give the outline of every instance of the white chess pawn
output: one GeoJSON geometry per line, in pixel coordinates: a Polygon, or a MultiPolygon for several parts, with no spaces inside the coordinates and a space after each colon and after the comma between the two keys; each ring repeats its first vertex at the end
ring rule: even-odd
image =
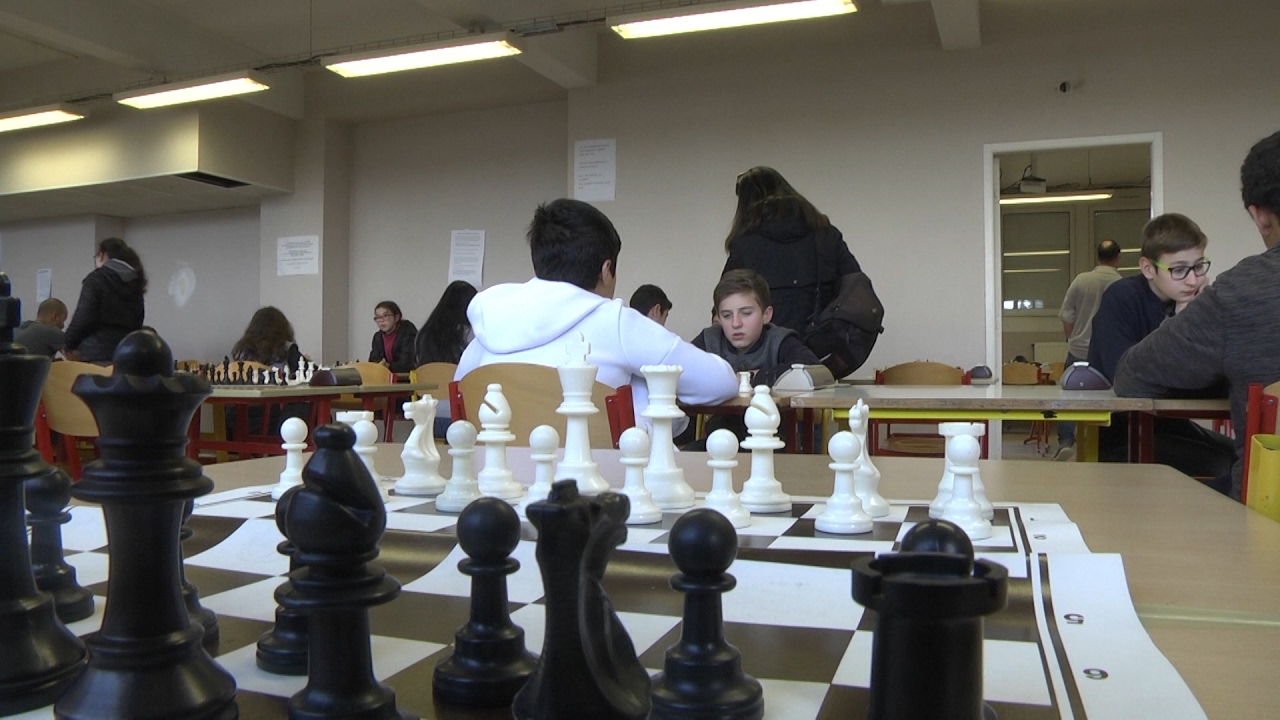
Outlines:
{"type": "Polygon", "coordinates": [[[461,512],[470,502],[481,497],[473,467],[474,446],[477,438],[477,431],[472,424],[464,420],[459,420],[452,423],[446,433],[446,439],[450,447],[449,452],[452,459],[452,471],[443,493],[436,498],[435,505],[437,510],[453,513],[461,512]]]}
{"type": "Polygon", "coordinates": [[[607,481],[600,475],[598,465],[593,459],[588,429],[588,418],[600,411],[592,401],[592,390],[598,371],[597,367],[588,363],[586,359],[590,346],[579,332],[578,341],[569,343],[566,349],[569,360],[556,369],[562,386],[563,402],[555,411],[567,418],[563,458],[557,467],[555,473],[555,480],[571,479],[576,481],[579,492],[583,495],[596,495],[609,489],[607,481]]]}
{"type": "Polygon", "coordinates": [[[440,456],[435,444],[434,433],[434,423],[438,401],[430,395],[424,395],[416,401],[404,403],[402,407],[406,418],[414,421],[414,427],[405,443],[401,456],[406,473],[394,485],[397,495],[416,496],[436,496],[444,490],[445,481],[438,471],[440,456]]]}
{"type": "Polygon", "coordinates": [[[376,426],[369,420],[362,419],[355,422],[353,426],[356,436],[356,441],[353,449],[360,457],[369,471],[375,483],[379,482],[382,478],[375,465],[375,456],[377,452],[376,440],[378,433],[376,426]]]}
{"type": "Polygon", "coordinates": [[[825,510],[815,519],[815,528],[823,532],[838,534],[858,534],[871,532],[874,520],[864,511],[861,501],[855,492],[855,473],[858,466],[857,459],[861,450],[861,444],[852,432],[844,431],[833,434],[828,444],[828,453],[832,460],[828,467],[835,471],[833,496],[826,502],[825,510]]]}
{"type": "Polygon", "coordinates": [[[749,479],[744,483],[740,499],[742,506],[754,513],[777,513],[790,511],[792,506],[791,496],[783,492],[781,483],[776,479],[773,452],[786,444],[777,437],[781,416],[771,396],[769,386],[758,385],[744,418],[750,436],[740,446],[751,451],[751,471],[749,479]]]}
{"type": "Polygon", "coordinates": [[[649,397],[647,406],[641,415],[651,420],[652,430],[649,461],[644,470],[644,484],[652,495],[653,502],[663,509],[679,509],[691,507],[695,504],[695,493],[685,480],[683,471],[676,463],[673,440],[673,421],[686,416],[676,403],[676,387],[683,368],[677,365],[641,366],[641,371],[645,378],[649,397]]]}
{"type": "Polygon", "coordinates": [[[711,458],[706,464],[712,469],[712,488],[705,499],[705,506],[721,513],[737,528],[748,527],[751,522],[750,514],[743,506],[733,488],[732,470],[739,464],[735,457],[739,446],[737,438],[731,430],[720,429],[713,432],[707,439],[707,450],[711,458]]]}
{"type": "Polygon", "coordinates": [[[556,451],[559,444],[559,433],[551,425],[539,425],[530,433],[529,442],[531,450],[530,458],[534,463],[534,481],[528,489],[528,493],[520,503],[516,511],[522,518],[526,517],[526,508],[532,503],[545,500],[548,496],[555,479],[555,471],[556,451]]]}
{"type": "MultiPolygon", "coordinates": [[[[952,461],[948,456],[944,461],[944,470],[938,486],[938,491],[934,500],[930,503],[929,514],[931,518],[940,518],[944,508],[952,493],[953,483],[952,461]]],[[[963,434],[978,438],[984,436],[986,427],[983,423],[949,422],[939,424],[939,434],[948,440],[952,437],[963,434]]],[[[989,520],[994,517],[994,508],[985,495],[985,489],[979,474],[975,472],[973,484],[973,496],[982,508],[984,517],[989,520]]]]}
{"type": "Polygon", "coordinates": [[[306,447],[306,440],[308,433],[308,428],[305,422],[299,418],[288,418],[281,424],[281,436],[284,441],[281,447],[285,452],[285,469],[281,472],[278,483],[271,491],[272,500],[278,500],[289,488],[303,484],[301,473],[304,464],[302,454],[306,447]]]}
{"type": "Polygon", "coordinates": [[[754,391],[751,384],[752,374],[750,371],[738,371],[739,382],[738,395],[744,397],[750,396],[754,391]]]}
{"type": "Polygon", "coordinates": [[[953,487],[951,497],[946,504],[941,518],[956,524],[974,541],[991,537],[993,531],[992,524],[982,516],[981,506],[973,497],[973,476],[977,470],[977,461],[980,455],[980,442],[969,434],[960,434],[948,439],[946,447],[946,455],[952,461],[953,487]]]}
{"type": "Polygon", "coordinates": [[[857,403],[850,411],[849,416],[850,430],[859,441],[860,447],[858,458],[858,466],[855,472],[855,491],[862,503],[864,511],[873,518],[888,516],[890,508],[888,503],[878,492],[881,475],[870,459],[867,437],[869,426],[869,408],[860,398],[857,403]]]}
{"type": "Polygon", "coordinates": [[[524,487],[514,481],[513,476],[506,463],[506,445],[517,437],[508,430],[512,415],[512,411],[499,383],[491,383],[488,387],[478,412],[482,429],[477,438],[485,447],[485,465],[478,475],[479,489],[482,494],[516,503],[524,493],[524,487]]]}
{"type": "Polygon", "coordinates": [[[630,512],[625,524],[632,525],[643,525],[659,522],[662,518],[662,509],[653,502],[651,494],[644,484],[644,469],[649,461],[650,444],[648,435],[641,427],[631,427],[624,431],[619,439],[620,461],[625,467],[625,481],[621,492],[630,499],[630,512]]]}

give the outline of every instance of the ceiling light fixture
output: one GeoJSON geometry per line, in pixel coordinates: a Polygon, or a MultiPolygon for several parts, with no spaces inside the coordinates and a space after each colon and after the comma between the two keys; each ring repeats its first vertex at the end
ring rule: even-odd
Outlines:
{"type": "Polygon", "coordinates": [[[156,86],[114,94],[113,98],[119,103],[140,109],[147,109],[232,96],[268,90],[270,86],[256,74],[246,71],[233,73],[156,86]]]}
{"type": "Polygon", "coordinates": [[[469,36],[419,45],[400,47],[393,51],[385,49],[330,57],[321,61],[324,67],[344,77],[358,77],[511,56],[521,53],[510,33],[503,32],[469,36]]]}
{"type": "Polygon", "coordinates": [[[1012,195],[999,198],[999,205],[1016,205],[1091,201],[1097,201],[1111,199],[1114,194],[1110,191],[1098,191],[1100,192],[1057,194],[1025,196],[1012,195]]]}
{"type": "Polygon", "coordinates": [[[66,104],[55,104],[9,112],[0,114],[0,132],[10,131],[66,122],[82,119],[86,116],[85,112],[75,109],[66,104]]]}
{"type": "Polygon", "coordinates": [[[607,17],[606,23],[623,38],[632,39],[822,17],[853,13],[857,9],[852,0],[801,0],[786,2],[753,0],[749,2],[715,2],[689,6],[675,15],[671,9],[607,17]]]}

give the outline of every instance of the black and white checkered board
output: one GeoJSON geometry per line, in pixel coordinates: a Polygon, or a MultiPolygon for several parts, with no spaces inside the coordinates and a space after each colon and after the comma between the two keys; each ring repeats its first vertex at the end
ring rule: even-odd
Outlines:
{"type": "MultiPolygon", "coordinates": [[[[1203,718],[1203,713],[1181,678],[1150,641],[1132,609],[1119,556],[1089,554],[1076,528],[1055,504],[998,506],[995,537],[978,545],[978,554],[1010,568],[1009,606],[985,624],[986,696],[1002,719],[1110,717],[1203,718]]],[[[798,500],[790,514],[757,517],[740,534],[741,553],[730,571],[739,582],[724,598],[725,637],[742,651],[744,668],[764,684],[767,718],[845,718],[865,716],[874,615],[852,601],[850,564],[855,557],[894,550],[907,528],[928,516],[926,505],[892,502],[892,513],[865,536],[834,536],[814,531],[813,519],[822,509],[819,501],[798,500]]],[[[242,718],[284,718],[287,698],[303,687],[306,678],[274,676],[257,669],[254,659],[257,637],[271,627],[275,606],[272,594],[287,571],[287,559],[273,552],[280,538],[272,517],[274,505],[261,487],[202,497],[189,525],[195,534],[184,546],[188,579],[199,587],[203,604],[219,614],[221,635],[218,661],[236,677],[242,718]]],[[[399,599],[371,610],[375,675],[396,691],[399,706],[427,718],[443,717],[431,698],[431,672],[469,612],[469,580],[455,569],[463,555],[452,533],[457,516],[437,512],[428,499],[392,497],[379,560],[404,586],[399,599]]],[[[665,547],[666,533],[678,513],[669,513],[660,524],[630,528],[627,542],[613,554],[604,584],[646,667],[660,670],[665,649],[678,639],[683,598],[667,585],[674,568],[665,547]]],[[[77,568],[82,585],[105,595],[108,559],[102,515],[97,507],[77,507],[63,534],[69,562],[77,568]]],[[[525,539],[514,553],[522,568],[508,579],[512,618],[525,629],[529,648],[540,649],[543,629],[542,589],[532,541],[525,539]]],[[[78,635],[94,631],[100,622],[104,598],[100,597],[94,617],[70,625],[78,635]]],[[[460,714],[451,710],[448,717],[499,717],[504,714],[460,714]]],[[[49,709],[18,717],[51,718],[49,709]]]]}

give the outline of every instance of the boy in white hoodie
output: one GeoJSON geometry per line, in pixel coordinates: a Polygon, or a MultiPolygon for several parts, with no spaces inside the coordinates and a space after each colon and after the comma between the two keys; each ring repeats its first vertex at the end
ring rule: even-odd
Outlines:
{"type": "Polygon", "coordinates": [[[647,406],[647,389],[640,368],[646,365],[670,364],[684,367],[677,388],[678,399],[689,404],[716,404],[737,396],[737,375],[724,359],[700,350],[613,297],[621,240],[609,219],[595,207],[581,201],[560,199],[539,206],[527,233],[536,277],[524,283],[503,283],[480,292],[469,305],[468,315],[475,337],[462,354],[454,379],[460,379],[477,366],[503,362],[527,363],[555,367],[567,361],[566,346],[582,334],[590,345],[588,361],[599,368],[597,380],[611,387],[632,384],[637,422],[647,427],[640,414],[647,406]]]}

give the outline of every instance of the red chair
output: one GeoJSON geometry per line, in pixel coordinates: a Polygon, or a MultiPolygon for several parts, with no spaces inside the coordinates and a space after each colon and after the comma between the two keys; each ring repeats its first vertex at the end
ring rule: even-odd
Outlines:
{"type": "Polygon", "coordinates": [[[1264,387],[1259,383],[1250,383],[1248,388],[1244,434],[1244,451],[1242,475],[1241,502],[1247,504],[1247,498],[1252,438],[1256,434],[1275,434],[1277,430],[1277,414],[1280,409],[1280,382],[1264,387]]]}
{"type": "Polygon", "coordinates": [[[635,413],[632,388],[629,384],[618,387],[616,393],[606,398],[606,406],[614,449],[618,448],[621,436],[624,431],[634,426],[635,413]]]}

